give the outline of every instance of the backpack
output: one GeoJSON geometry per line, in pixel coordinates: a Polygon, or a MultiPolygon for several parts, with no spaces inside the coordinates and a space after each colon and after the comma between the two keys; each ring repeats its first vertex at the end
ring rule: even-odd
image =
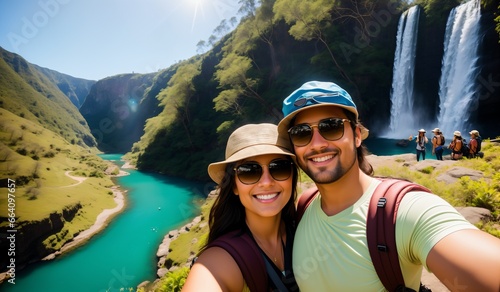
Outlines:
{"type": "Polygon", "coordinates": [[[481,149],[482,138],[479,136],[475,138],[477,142],[477,148],[476,153],[478,153],[482,150],[481,149]]]}
{"type": "Polygon", "coordinates": [[[218,238],[206,247],[220,247],[227,251],[233,258],[236,262],[250,291],[268,291],[268,277],[266,271],[266,266],[262,257],[260,251],[250,236],[246,232],[238,231],[233,231],[218,238]]]}
{"type": "MultiPolygon", "coordinates": [[[[367,220],[367,241],[371,259],[380,280],[388,291],[412,291],[410,288],[406,288],[401,270],[396,246],[395,231],[395,224],[398,207],[401,200],[406,193],[412,191],[422,191],[431,193],[431,191],[420,185],[408,181],[395,179],[380,179],[382,180],[375,190],[369,204],[367,220]]],[[[297,207],[297,225],[312,200],[318,193],[317,187],[314,187],[305,191],[299,199],[297,207]]],[[[430,289],[421,284],[419,291],[430,291],[430,289]]]]}
{"type": "Polygon", "coordinates": [[[441,138],[439,146],[441,146],[445,145],[445,138],[441,133],[440,135],[434,136],[433,140],[434,139],[436,139],[436,144],[437,142],[438,137],[440,137],[441,138]]]}
{"type": "Polygon", "coordinates": [[[465,139],[462,140],[462,145],[461,149],[462,155],[466,157],[470,157],[470,149],[468,145],[467,144],[465,139]]]}
{"type": "MultiPolygon", "coordinates": [[[[228,233],[218,238],[208,245],[207,248],[212,247],[220,247],[227,251],[233,258],[236,262],[242,274],[246,284],[252,292],[269,291],[269,282],[271,281],[277,289],[276,291],[285,292],[289,291],[282,280],[282,275],[278,275],[257,245],[249,233],[241,230],[237,230],[228,233]]],[[[289,234],[287,229],[287,241],[292,239],[293,235],[289,234]]],[[[290,275],[285,276],[284,281],[290,280],[290,275]]]]}

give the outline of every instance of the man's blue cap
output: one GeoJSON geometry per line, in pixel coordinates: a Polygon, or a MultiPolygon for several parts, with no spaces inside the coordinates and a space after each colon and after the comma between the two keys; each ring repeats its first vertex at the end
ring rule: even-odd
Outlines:
{"type": "MultiPolygon", "coordinates": [[[[293,119],[299,112],[316,107],[323,106],[334,106],[343,108],[355,114],[356,120],[354,122],[358,123],[358,112],[356,106],[348,92],[333,82],[310,81],[305,83],[299,88],[290,94],[283,102],[282,111],[285,117],[279,122],[278,129],[279,134],[288,136],[288,130],[293,119]]],[[[360,125],[362,137],[362,139],[367,139],[369,131],[365,127],[360,125]]]]}

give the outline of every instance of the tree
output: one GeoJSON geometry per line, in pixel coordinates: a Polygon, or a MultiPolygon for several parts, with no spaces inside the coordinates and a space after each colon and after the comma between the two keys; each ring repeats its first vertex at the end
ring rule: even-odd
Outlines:
{"type": "Polygon", "coordinates": [[[215,78],[219,83],[221,88],[223,89],[214,100],[216,110],[227,111],[232,109],[234,114],[239,115],[239,110],[241,107],[239,103],[242,98],[252,98],[258,101],[269,115],[279,118],[273,109],[262,96],[258,93],[257,88],[259,81],[258,79],[249,77],[249,73],[252,68],[252,63],[251,59],[245,56],[241,56],[234,53],[228,53],[217,66],[218,70],[215,73],[215,78]]]}
{"type": "Polygon", "coordinates": [[[200,61],[188,63],[179,67],[177,71],[168,82],[167,88],[161,91],[159,95],[160,101],[161,99],[160,105],[164,106],[164,114],[174,117],[178,116],[183,125],[191,146],[194,145],[193,144],[189,129],[189,125],[191,121],[189,110],[190,100],[196,91],[192,82],[194,78],[200,74],[200,61]]]}
{"type": "Polygon", "coordinates": [[[197,43],[196,48],[197,46],[197,53],[201,54],[201,53],[205,52],[206,48],[207,50],[208,45],[206,41],[202,40],[201,40],[197,43]]]}
{"type": "Polygon", "coordinates": [[[233,48],[238,54],[249,55],[254,48],[257,47],[257,41],[261,41],[268,45],[271,63],[271,78],[273,78],[277,72],[278,65],[277,65],[275,49],[273,43],[273,8],[274,0],[263,0],[258,10],[254,12],[255,16],[246,18],[246,21],[239,26],[236,31],[232,43],[233,48]]]}
{"type": "Polygon", "coordinates": [[[230,26],[228,24],[226,19],[223,19],[218,26],[214,29],[213,33],[216,35],[220,36],[220,37],[224,35],[230,30],[230,26]]]}
{"type": "MultiPolygon", "coordinates": [[[[363,16],[360,11],[354,9],[342,8],[336,1],[326,0],[305,1],[301,0],[277,0],[274,6],[273,10],[275,14],[274,19],[276,21],[284,20],[287,24],[291,26],[289,32],[294,38],[300,41],[309,41],[315,39],[319,40],[325,47],[329,54],[335,66],[338,70],[341,76],[356,87],[357,96],[359,96],[359,90],[356,84],[348,75],[337,60],[327,40],[325,31],[331,26],[334,20],[339,20],[343,18],[351,18],[356,19],[362,23],[363,16]],[[332,15],[338,16],[338,18],[333,19],[332,15]]],[[[357,2],[353,1],[352,3],[357,6],[357,2]]]]}
{"type": "Polygon", "coordinates": [[[254,14],[256,10],[256,5],[255,0],[240,0],[237,2],[241,5],[237,13],[248,16],[250,15],[254,15],[254,14]]]}

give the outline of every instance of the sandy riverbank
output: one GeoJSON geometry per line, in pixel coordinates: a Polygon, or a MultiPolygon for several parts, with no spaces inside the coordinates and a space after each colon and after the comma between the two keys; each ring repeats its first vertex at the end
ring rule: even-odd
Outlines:
{"type": "Polygon", "coordinates": [[[105,209],[97,216],[96,220],[92,226],[88,229],[83,231],[79,234],[71,241],[65,244],[60,250],[53,253],[49,255],[41,260],[51,260],[55,258],[55,257],[83,244],[90,239],[90,238],[104,229],[112,218],[118,214],[124,209],[125,205],[125,200],[124,191],[120,190],[117,186],[113,186],[112,188],[114,199],[117,205],[117,206],[111,209],[105,209]]]}

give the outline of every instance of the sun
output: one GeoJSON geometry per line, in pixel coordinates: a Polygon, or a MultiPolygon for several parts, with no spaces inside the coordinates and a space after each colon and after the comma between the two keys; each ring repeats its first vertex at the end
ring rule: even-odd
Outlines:
{"type": "Polygon", "coordinates": [[[194,10],[193,19],[192,21],[191,32],[193,32],[195,23],[197,18],[198,14],[199,11],[203,12],[203,5],[205,1],[206,0],[190,0],[186,1],[189,3],[190,8],[194,10]]]}
{"type": "Polygon", "coordinates": [[[187,0],[188,3],[193,6],[197,6],[203,3],[206,0],[187,0]]]}

